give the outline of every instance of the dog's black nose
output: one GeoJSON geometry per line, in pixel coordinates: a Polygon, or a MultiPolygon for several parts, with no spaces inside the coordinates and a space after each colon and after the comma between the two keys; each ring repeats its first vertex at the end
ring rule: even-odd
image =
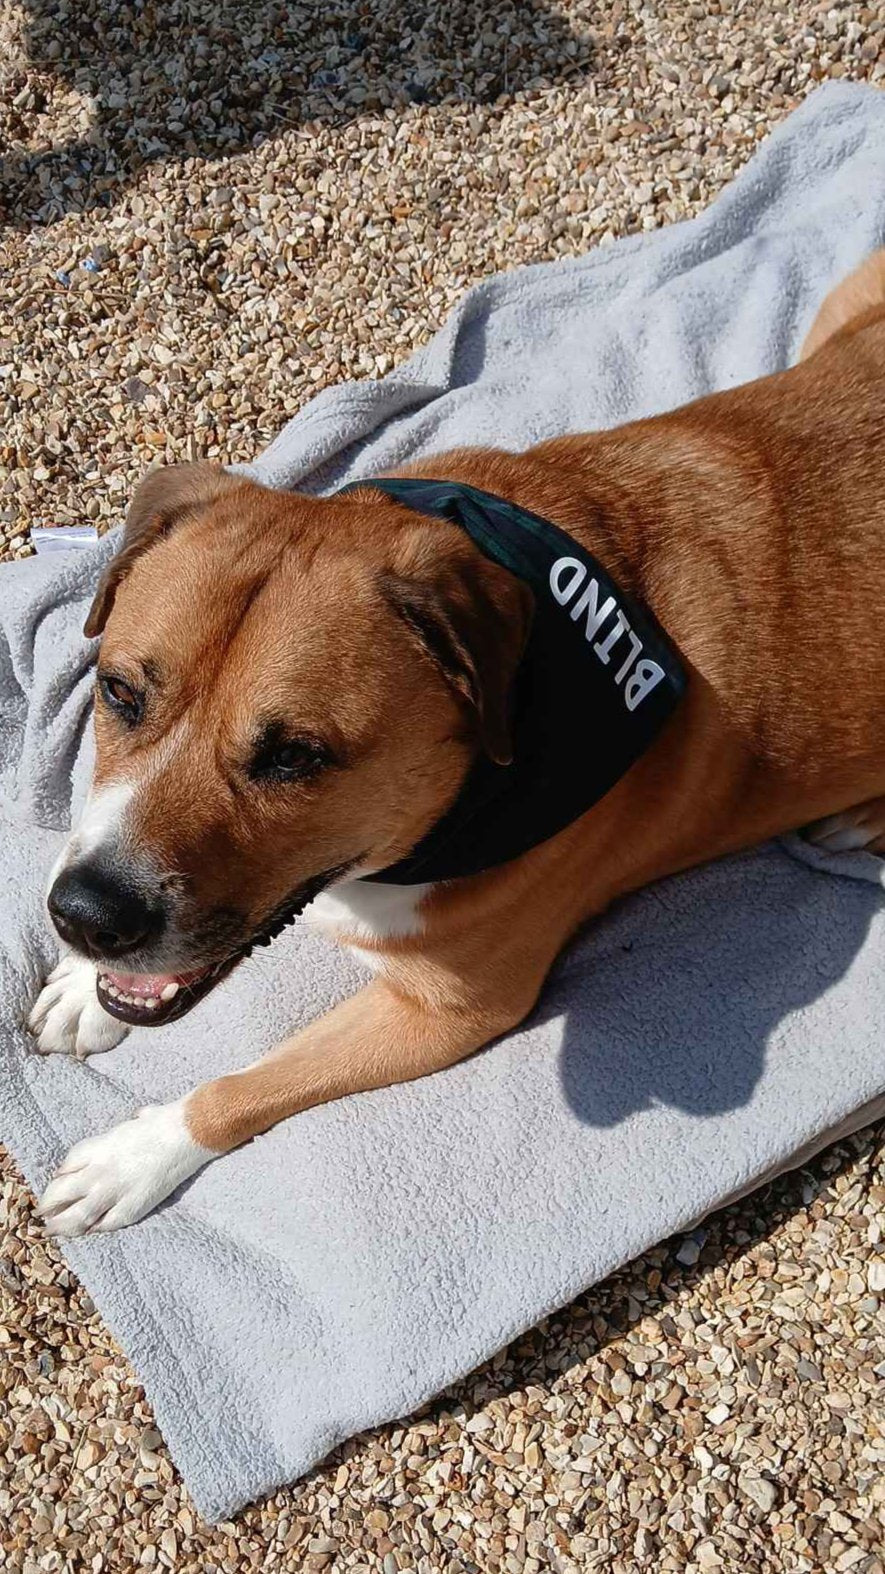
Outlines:
{"type": "Polygon", "coordinates": [[[84,864],[66,869],[55,879],[46,903],[52,920],[62,939],[76,949],[98,957],[117,957],[157,938],[163,927],[163,913],[131,886],[126,885],[120,878],[96,866],[84,864]]]}

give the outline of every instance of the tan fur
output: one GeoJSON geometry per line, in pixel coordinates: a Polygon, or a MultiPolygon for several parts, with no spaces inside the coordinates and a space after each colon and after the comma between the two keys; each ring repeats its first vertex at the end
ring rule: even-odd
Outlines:
{"type": "MultiPolygon", "coordinates": [[[[351,938],[379,955],[381,977],[244,1073],[205,1084],[187,1100],[187,1123],[198,1143],[222,1152],[311,1104],[445,1067],[517,1023],[533,1005],[556,953],[580,925],[619,896],[661,876],[885,795],[885,640],[881,632],[885,530],[885,262],[879,253],[826,301],[796,368],[649,421],[543,444],[521,456],[477,450],[437,456],[411,472],[473,483],[547,516],[594,552],[623,586],[650,606],[683,653],[689,672],[688,696],[652,748],[593,810],[554,839],[499,870],[433,890],[419,934],[385,942],[351,938]]],[[[178,731],[166,765],[146,793],[137,838],[181,880],[195,924],[212,905],[236,904],[255,923],[297,883],[328,864],[359,858],[379,868],[413,844],[450,802],[483,735],[482,698],[505,692],[525,640],[526,602],[510,576],[486,562],[460,532],[437,522],[423,524],[369,487],[341,499],[314,501],[238,483],[226,487],[129,564],[108,623],[101,664],[137,674],[147,660],[166,673],[147,735],[126,738],[99,714],[98,780],[138,768],[139,752],[178,731]],[[335,742],[341,766],[307,787],[263,797],[236,778],[257,710],[265,704],[335,742]],[[391,576],[425,586],[455,616],[468,647],[478,634],[480,605],[497,607],[494,652],[472,660],[476,694],[435,663],[379,588],[391,576]]]]}
{"type": "Polygon", "coordinates": [[[805,359],[814,353],[837,332],[849,325],[855,329],[865,326],[870,314],[880,313],[885,295],[885,250],[878,250],[866,259],[863,264],[832,290],[825,300],[802,347],[800,358],[805,359]]]}

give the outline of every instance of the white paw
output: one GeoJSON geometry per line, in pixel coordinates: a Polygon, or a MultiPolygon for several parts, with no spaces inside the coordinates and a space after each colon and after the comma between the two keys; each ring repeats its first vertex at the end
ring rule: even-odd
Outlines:
{"type": "Polygon", "coordinates": [[[36,1041],[36,1048],[41,1054],[61,1053],[74,1054],[80,1058],[112,1049],[127,1036],[128,1027],[104,1011],[96,996],[96,966],[86,959],[70,953],[65,955],[46,981],[29,1017],[28,1026],[36,1041]]]}
{"type": "Polygon", "coordinates": [[[104,1134],[81,1141],[70,1152],[44,1192],[37,1209],[50,1233],[65,1236],[114,1230],[142,1219],[180,1184],[216,1155],[196,1143],[187,1131],[182,1102],[148,1107],[104,1134]]]}
{"type": "Polygon", "coordinates": [[[831,853],[841,853],[866,849],[881,856],[885,849],[885,802],[880,798],[856,806],[843,812],[829,816],[806,827],[804,833],[807,840],[831,853]]]}

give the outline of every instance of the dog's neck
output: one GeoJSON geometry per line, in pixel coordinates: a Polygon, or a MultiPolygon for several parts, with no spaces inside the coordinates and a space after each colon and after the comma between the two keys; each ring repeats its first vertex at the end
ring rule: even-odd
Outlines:
{"type": "Polygon", "coordinates": [[[375,489],[414,513],[447,521],[463,531],[480,554],[528,586],[535,600],[533,625],[513,687],[513,760],[496,763],[479,753],[455,801],[410,854],[374,877],[392,885],[433,882],[478,874],[516,858],[555,835],[593,806],[649,747],[682,696],[686,680],[678,656],[651,613],[619,586],[603,563],[557,525],[514,502],[461,482],[409,476],[377,480],[375,489]]]}

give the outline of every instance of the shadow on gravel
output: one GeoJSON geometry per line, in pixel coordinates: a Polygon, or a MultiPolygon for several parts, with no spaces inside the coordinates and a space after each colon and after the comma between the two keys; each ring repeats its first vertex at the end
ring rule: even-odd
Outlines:
{"type": "Polygon", "coordinates": [[[27,71],[11,77],[6,94],[7,133],[0,163],[0,217],[20,227],[51,223],[67,213],[112,207],[140,168],[155,160],[223,157],[265,142],[290,127],[319,122],[334,124],[404,106],[450,100],[490,105],[503,95],[585,73],[591,56],[590,38],[574,34],[548,1],[483,4],[481,0],[434,0],[424,8],[411,8],[401,0],[351,0],[344,5],[290,4],[281,0],[126,0],[110,6],[103,0],[24,0],[27,71]],[[40,119],[47,110],[58,124],[60,90],[71,95],[71,139],[40,150],[40,119]],[[84,134],[75,118],[78,99],[90,122],[84,134]]]}
{"type": "MultiPolygon", "coordinates": [[[[655,1318],[659,1324],[659,1365],[651,1369],[652,1376],[662,1376],[672,1367],[674,1386],[678,1376],[677,1350],[700,1353],[690,1333],[673,1319],[717,1266],[730,1275],[739,1264],[746,1283],[769,1275],[781,1249],[770,1238],[791,1218],[807,1209],[811,1229],[837,1182],[855,1161],[874,1163],[885,1136],[885,1125],[879,1123],[856,1133],[794,1171],[783,1174],[740,1201],[711,1214],[693,1236],[700,1244],[698,1264],[684,1268],[677,1258],[683,1236],[667,1240],[513,1342],[489,1362],[414,1414],[411,1424],[428,1415],[438,1422],[455,1413],[460,1427],[495,1401],[510,1401],[524,1415],[528,1388],[573,1395],[578,1415],[587,1410],[578,1397],[599,1390],[598,1377],[580,1369],[600,1358],[612,1374],[624,1361],[608,1361],[607,1350],[641,1318],[655,1318]]],[[[659,1409],[654,1418],[655,1436],[698,1437],[707,1426],[701,1394],[688,1388],[674,1406],[659,1409]]],[[[734,1337],[738,1379],[765,1394],[771,1379],[764,1371],[767,1355],[764,1326],[756,1332],[763,1351],[743,1348],[751,1341],[734,1337]]],[[[607,1479],[589,1480],[595,1499],[567,1519],[559,1514],[558,1523],[569,1537],[587,1528],[587,1521],[603,1506],[607,1479]]],[[[639,1418],[612,1432],[617,1396],[609,1392],[605,1426],[616,1442],[623,1436],[641,1444],[649,1429],[639,1418]]],[[[821,1406],[807,1418],[812,1437],[823,1447],[835,1422],[821,1406]]],[[[805,1486],[827,1486],[807,1460],[796,1459],[789,1468],[805,1477],[805,1486]]],[[[360,1449],[359,1437],[329,1456],[322,1468],[328,1470],[360,1449]]],[[[819,1384],[810,1373],[801,1379],[817,1397],[836,1386],[828,1373],[819,1384]]],[[[438,1538],[441,1556],[458,1550],[449,1528],[438,1538]]],[[[388,1448],[391,1427],[372,1433],[388,1448]]],[[[452,1491],[466,1497],[471,1478],[458,1487],[457,1476],[452,1491]]],[[[475,1565],[464,1565],[464,1574],[480,1574],[475,1565]]],[[[479,1434],[480,1455],[487,1440],[479,1434]]],[[[582,1451],[576,1438],[574,1454],[582,1451]]]]}

